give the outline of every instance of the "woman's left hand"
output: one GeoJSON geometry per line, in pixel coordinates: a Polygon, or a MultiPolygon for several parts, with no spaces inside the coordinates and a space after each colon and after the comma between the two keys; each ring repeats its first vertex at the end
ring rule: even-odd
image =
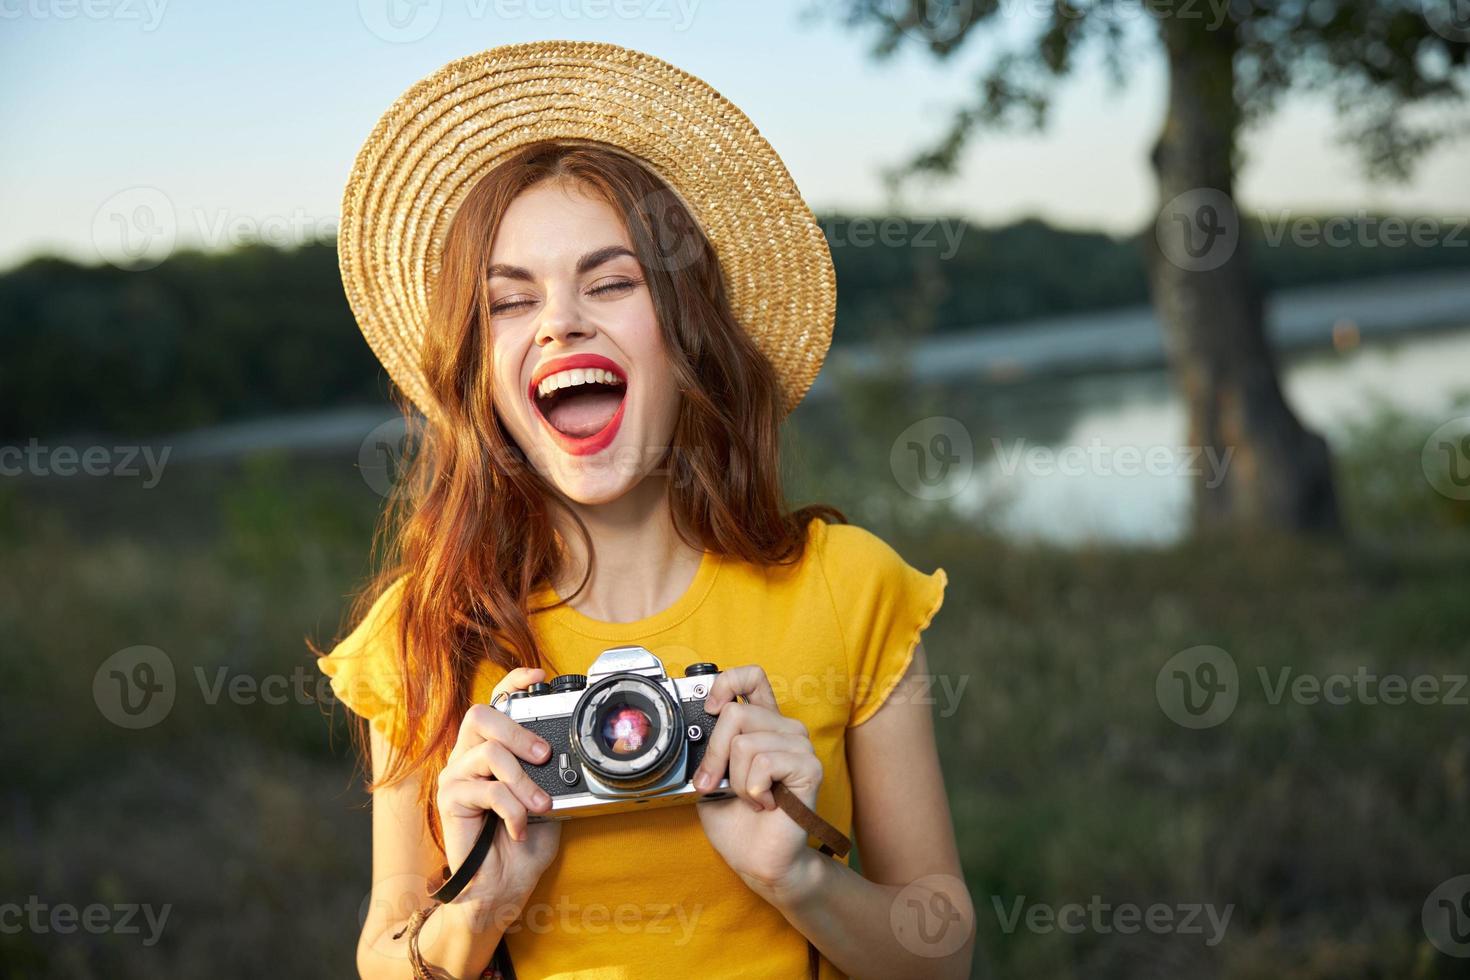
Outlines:
{"type": "Polygon", "coordinates": [[[705,710],[718,718],[705,755],[695,775],[695,788],[703,793],[715,788],[728,769],[730,788],[740,798],[698,803],[696,807],[708,839],[731,868],[757,893],[773,902],[798,892],[815,854],[807,843],[807,832],[776,804],[770,788],[774,782],[780,782],[805,804],[814,809],[824,770],[815,753],[804,723],[780,714],[769,679],[759,665],[728,668],[717,676],[705,701],[705,710]],[[746,697],[745,703],[734,700],[738,694],[746,697]]]}

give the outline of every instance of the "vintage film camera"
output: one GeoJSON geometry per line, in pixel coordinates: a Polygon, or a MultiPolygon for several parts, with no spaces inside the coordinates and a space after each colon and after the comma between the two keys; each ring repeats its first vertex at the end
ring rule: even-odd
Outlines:
{"type": "Polygon", "coordinates": [[[585,674],[566,674],[496,699],[495,707],[545,740],[552,747],[548,762],[539,765],[520,760],[521,766],[553,800],[549,812],[529,815],[530,823],[597,815],[732,797],[727,777],[705,795],[693,789],[692,777],[703,757],[717,719],[703,711],[703,703],[719,670],[712,662],[691,664],[680,679],[669,678],[661,661],[642,646],[620,646],[603,651],[585,674]]]}

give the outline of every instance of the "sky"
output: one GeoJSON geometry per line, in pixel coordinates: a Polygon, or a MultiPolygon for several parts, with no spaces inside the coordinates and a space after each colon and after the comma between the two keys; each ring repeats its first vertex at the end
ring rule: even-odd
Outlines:
{"type": "MultiPolygon", "coordinates": [[[[551,38],[604,40],[648,51],[700,76],[746,112],[781,155],[814,210],[886,211],[890,203],[910,213],[955,215],[995,224],[1035,215],[1062,226],[1129,233],[1150,223],[1157,207],[1146,158],[1164,109],[1162,64],[1148,44],[1140,43],[1125,89],[1113,90],[1096,63],[1085,64],[1062,86],[1048,129],[1043,134],[985,135],[972,143],[956,179],[909,186],[898,201],[887,200],[880,172],[939,134],[1000,37],[1021,37],[1033,24],[1013,14],[985,44],[971,44],[950,62],[938,63],[915,45],[882,62],[870,56],[875,33],[842,25],[830,0],[263,0],[246,4],[199,0],[0,0],[0,134],[0,269],[45,252],[92,262],[116,253],[123,220],[166,220],[179,243],[220,248],[249,235],[286,243],[335,229],[342,189],[352,158],[380,115],[404,89],[450,60],[501,44],[551,38]]],[[[1470,142],[1435,154],[1407,184],[1373,184],[1360,175],[1355,157],[1338,143],[1329,104],[1297,99],[1250,137],[1238,195],[1246,210],[1303,213],[1378,211],[1443,217],[1470,214],[1470,142]]]]}

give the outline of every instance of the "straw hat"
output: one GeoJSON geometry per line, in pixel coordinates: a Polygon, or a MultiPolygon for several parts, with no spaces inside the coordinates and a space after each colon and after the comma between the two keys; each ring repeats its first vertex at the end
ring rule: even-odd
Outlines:
{"type": "Polygon", "coordinates": [[[829,347],[835,311],[835,275],[826,238],[777,153],[742,112],[705,82],[653,56],[602,42],[545,41],[499,47],[454,61],[411,87],[382,116],[356,158],[345,190],[338,244],[340,269],[347,297],[365,338],[397,384],[427,414],[432,403],[418,356],[448,224],[470,189],[508,155],[533,141],[560,140],[608,144],[640,159],[682,199],[717,251],[735,316],[778,373],[788,413],[813,383],[829,347]]]}

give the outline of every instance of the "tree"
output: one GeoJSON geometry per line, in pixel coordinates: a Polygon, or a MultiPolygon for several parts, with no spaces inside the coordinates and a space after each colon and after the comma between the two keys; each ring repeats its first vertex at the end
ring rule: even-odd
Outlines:
{"type": "Polygon", "coordinates": [[[1464,104],[1470,42],[1470,9],[1465,0],[1235,0],[839,0],[848,25],[881,29],[874,54],[884,57],[904,44],[919,44],[943,60],[983,33],[1003,45],[1015,34],[1006,25],[1034,25],[1019,47],[1002,48],[975,78],[975,88],[935,143],[898,166],[891,177],[952,174],[971,136],[984,128],[1043,127],[1053,92],[1090,45],[1100,47],[1114,86],[1126,83],[1128,60],[1141,45],[1161,46],[1168,69],[1167,110],[1152,156],[1160,207],[1154,233],[1145,235],[1151,296],[1164,326],[1172,373],[1188,409],[1191,445],[1234,453],[1226,479],[1212,490],[1201,476],[1193,487],[1197,529],[1246,528],[1335,531],[1339,518],[1327,442],[1300,424],[1284,398],[1265,330],[1263,294],[1251,270],[1234,194],[1242,131],[1269,115],[1283,95],[1296,89],[1332,97],[1345,138],[1357,146],[1370,176],[1404,178],[1423,154],[1457,132],[1426,113],[1464,104]]]}

